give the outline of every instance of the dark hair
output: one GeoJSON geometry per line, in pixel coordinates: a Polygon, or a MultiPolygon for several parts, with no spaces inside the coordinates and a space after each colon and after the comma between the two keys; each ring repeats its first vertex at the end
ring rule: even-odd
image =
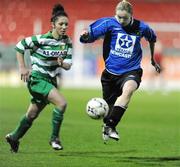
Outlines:
{"type": "Polygon", "coordinates": [[[52,13],[51,22],[55,22],[59,16],[63,16],[68,17],[67,13],[65,12],[64,7],[60,4],[55,4],[53,8],[52,13]]]}

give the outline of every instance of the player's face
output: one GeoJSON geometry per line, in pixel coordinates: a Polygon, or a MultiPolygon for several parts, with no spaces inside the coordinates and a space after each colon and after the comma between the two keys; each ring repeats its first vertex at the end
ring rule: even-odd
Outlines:
{"type": "Polygon", "coordinates": [[[124,10],[117,10],[116,13],[116,15],[119,21],[122,25],[122,26],[126,26],[130,23],[132,15],[126,11],[124,10]]]}
{"type": "Polygon", "coordinates": [[[52,23],[55,24],[53,26],[54,31],[55,30],[58,35],[65,35],[68,27],[68,23],[69,21],[67,17],[63,16],[59,17],[58,18],[55,22],[56,23],[52,23]]]}

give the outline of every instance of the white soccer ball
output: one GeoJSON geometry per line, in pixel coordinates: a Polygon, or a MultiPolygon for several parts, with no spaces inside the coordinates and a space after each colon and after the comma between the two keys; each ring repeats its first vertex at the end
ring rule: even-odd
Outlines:
{"type": "Polygon", "coordinates": [[[101,98],[95,97],[97,98],[93,98],[89,100],[86,107],[86,111],[89,117],[93,119],[101,119],[105,117],[108,113],[109,109],[109,107],[105,100],[101,98]]]}

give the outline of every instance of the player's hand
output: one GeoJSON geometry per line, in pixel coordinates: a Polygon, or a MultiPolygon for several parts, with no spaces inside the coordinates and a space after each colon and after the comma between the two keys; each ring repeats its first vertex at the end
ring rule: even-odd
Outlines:
{"type": "Polygon", "coordinates": [[[80,33],[80,38],[83,40],[87,41],[89,38],[89,34],[88,30],[83,30],[81,34],[80,33]]]}
{"type": "Polygon", "coordinates": [[[161,68],[160,65],[153,60],[152,59],[151,63],[154,67],[157,72],[160,73],[161,72],[161,68]]]}
{"type": "Polygon", "coordinates": [[[29,76],[31,72],[30,70],[24,67],[22,67],[21,69],[20,67],[20,71],[21,79],[22,81],[27,82],[29,78],[29,76]]]}
{"type": "Polygon", "coordinates": [[[63,65],[63,60],[65,60],[61,57],[58,57],[57,61],[59,66],[62,67],[63,65]]]}

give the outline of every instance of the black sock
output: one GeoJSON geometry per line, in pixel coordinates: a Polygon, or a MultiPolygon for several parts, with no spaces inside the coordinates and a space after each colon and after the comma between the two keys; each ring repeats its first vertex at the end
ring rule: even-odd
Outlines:
{"type": "Polygon", "coordinates": [[[109,105],[109,111],[107,115],[103,118],[103,122],[106,123],[107,121],[109,116],[111,115],[113,107],[115,106],[113,105],[109,105]]]}
{"type": "Polygon", "coordinates": [[[106,126],[114,127],[115,128],[120,121],[126,109],[119,106],[114,106],[110,115],[106,118],[106,123],[105,121],[106,126]]]}

